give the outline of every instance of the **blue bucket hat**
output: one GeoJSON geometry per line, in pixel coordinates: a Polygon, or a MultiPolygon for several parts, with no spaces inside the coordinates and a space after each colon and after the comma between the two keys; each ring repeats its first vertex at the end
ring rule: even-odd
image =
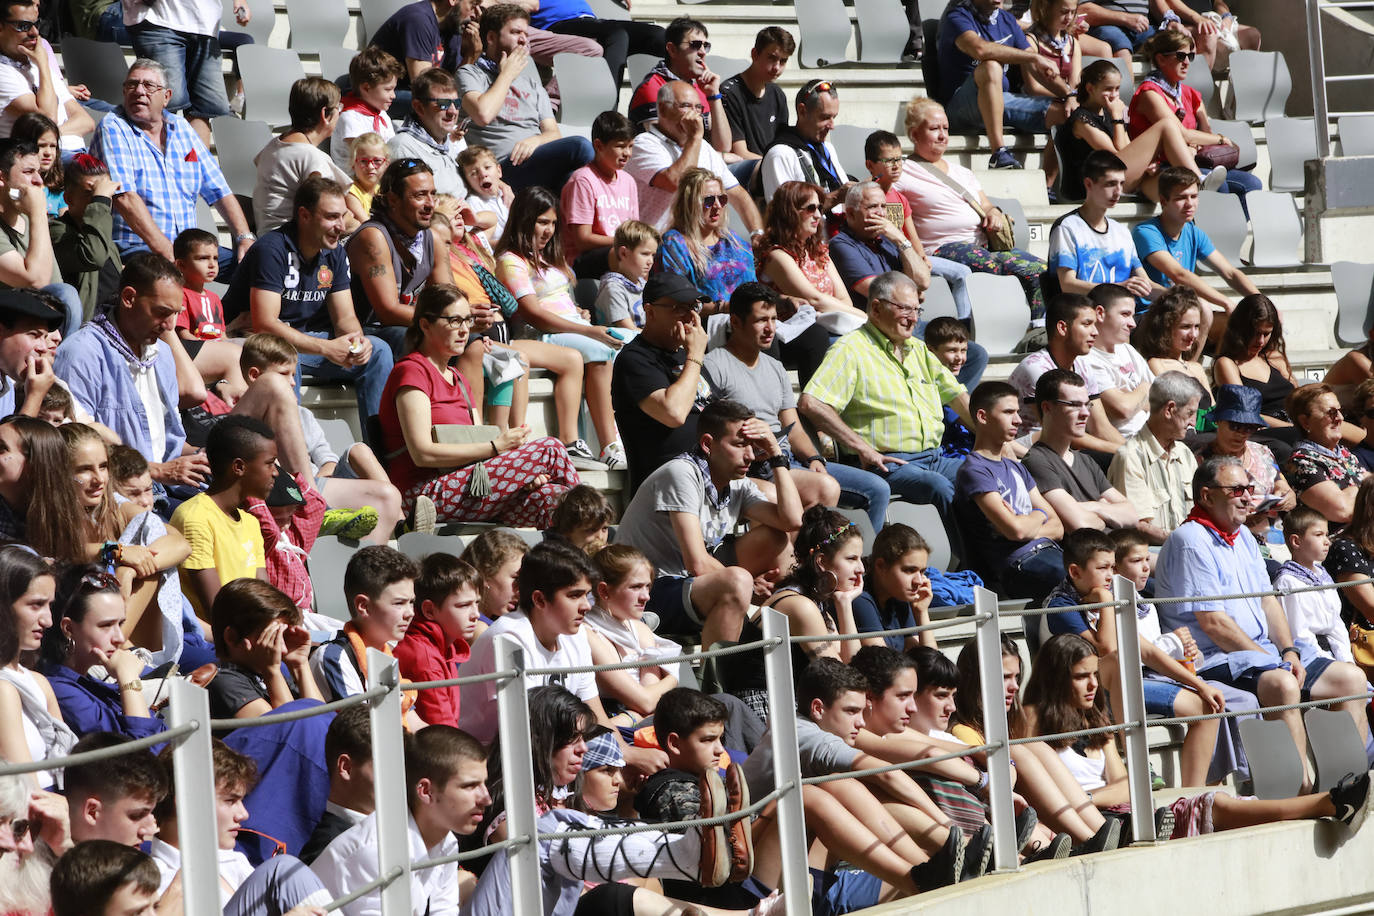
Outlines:
{"type": "Polygon", "coordinates": [[[1241,385],[1227,384],[1218,387],[1215,406],[1210,416],[1217,421],[1226,421],[1236,424],[1264,427],[1269,426],[1260,414],[1262,395],[1258,390],[1241,385]]]}

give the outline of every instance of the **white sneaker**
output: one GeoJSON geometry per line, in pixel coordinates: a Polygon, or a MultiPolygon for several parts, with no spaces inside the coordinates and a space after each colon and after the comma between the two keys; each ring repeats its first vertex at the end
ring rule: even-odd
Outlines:
{"type": "Polygon", "coordinates": [[[606,465],[596,459],[596,457],[584,439],[578,438],[571,443],[567,443],[565,447],[575,468],[581,470],[606,470],[606,465]]]}
{"type": "Polygon", "coordinates": [[[627,461],[622,443],[618,440],[603,448],[599,460],[611,470],[627,467],[627,461]]]}
{"type": "Polygon", "coordinates": [[[1220,166],[1216,166],[1208,174],[1204,176],[1201,186],[1201,190],[1215,191],[1225,183],[1227,176],[1227,168],[1220,166]]]}

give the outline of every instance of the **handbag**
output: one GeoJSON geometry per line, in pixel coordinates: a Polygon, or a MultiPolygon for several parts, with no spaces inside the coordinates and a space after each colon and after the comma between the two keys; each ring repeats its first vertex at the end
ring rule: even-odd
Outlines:
{"type": "Polygon", "coordinates": [[[1374,670],[1374,630],[1367,629],[1357,623],[1351,623],[1349,630],[1352,657],[1356,664],[1367,670],[1374,670]]]}
{"type": "Polygon", "coordinates": [[[1229,170],[1237,167],[1239,159],[1239,148],[1229,144],[1210,144],[1198,148],[1195,158],[1196,165],[1203,169],[1211,169],[1217,167],[1223,167],[1229,170]]]}
{"type": "MultiPolygon", "coordinates": [[[[974,211],[982,222],[987,215],[979,200],[971,193],[931,163],[913,157],[913,160],[962,198],[974,211]]],[[[1002,211],[1002,223],[998,229],[987,233],[987,248],[991,251],[1008,251],[1015,248],[1014,232],[1013,231],[1014,221],[1010,215],[1002,211]]]]}
{"type": "MultiPolygon", "coordinates": [[[[438,444],[471,444],[492,442],[501,435],[501,431],[497,426],[458,424],[435,424],[432,429],[433,441],[438,444]]],[[[470,474],[466,489],[467,495],[477,499],[485,498],[491,491],[490,479],[483,462],[479,460],[470,466],[470,474]]]]}

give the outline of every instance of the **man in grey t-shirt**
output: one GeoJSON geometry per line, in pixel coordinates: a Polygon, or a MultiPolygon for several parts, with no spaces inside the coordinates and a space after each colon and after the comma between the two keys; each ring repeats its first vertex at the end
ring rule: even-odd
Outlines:
{"type": "Polygon", "coordinates": [[[527,50],[529,12],[508,2],[484,10],[479,24],[484,50],[476,62],[462,67],[457,72],[463,111],[471,120],[466,140],[470,146],[483,145],[491,149],[502,167],[502,178],[515,190],[535,185],[561,189],[572,172],[591,161],[595,152],[586,137],[562,137],[549,100],[527,50]]]}
{"type": "Polygon", "coordinates": [[[636,490],[618,528],[617,541],[640,549],[658,571],[646,609],[658,613],[664,633],[690,633],[700,628],[703,646],[722,639],[737,640],[756,585],[766,596],[779,576],[783,555],[789,551],[789,536],[801,527],[802,507],[784,455],[769,429],[742,404],[724,399],[706,406],[697,419],[698,444],[692,452],[673,458],[651,473],[636,490]],[[761,453],[775,469],[776,502],[770,501],[745,475],[750,465],[761,453]],[[732,529],[745,517],[753,524],[747,533],[727,542],[732,529]]]}

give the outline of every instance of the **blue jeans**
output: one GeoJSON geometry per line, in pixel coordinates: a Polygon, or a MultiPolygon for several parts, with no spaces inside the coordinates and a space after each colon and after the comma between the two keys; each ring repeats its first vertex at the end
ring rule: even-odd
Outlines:
{"type": "Polygon", "coordinates": [[[1110,44],[1113,55],[1123,50],[1134,51],[1142,46],[1144,42],[1154,35],[1156,30],[1152,25],[1142,32],[1136,32],[1112,25],[1095,26],[1089,30],[1089,35],[1110,44]]]}
{"type": "Polygon", "coordinates": [[[1029,598],[1033,607],[1040,606],[1051,591],[1065,578],[1066,574],[1062,550],[1057,543],[1044,539],[1037,549],[1025,551],[1022,556],[1014,560],[1009,559],[1001,573],[1001,596],[1005,598],[1029,598]]]}
{"type": "Polygon", "coordinates": [[[166,108],[189,117],[212,118],[231,114],[223,77],[220,45],[217,37],[180,32],[144,22],[130,28],[136,56],[156,60],[167,68],[172,96],[166,108]]]}
{"type": "Polygon", "coordinates": [[[948,259],[930,256],[932,275],[945,279],[948,282],[956,308],[956,317],[966,321],[971,320],[971,300],[968,294],[966,282],[973,271],[968,266],[948,259]]]}
{"type": "Polygon", "coordinates": [[[834,461],[827,464],[827,472],[841,485],[840,505],[849,508],[860,508],[865,510],[875,531],[881,531],[886,521],[886,514],[891,495],[891,489],[887,480],[873,472],[834,461]]]}
{"type": "Polygon", "coordinates": [[[1263,187],[1262,181],[1250,172],[1239,169],[1228,169],[1226,180],[1218,190],[1224,193],[1229,193],[1237,195],[1247,220],[1249,216],[1245,195],[1251,190],[1259,190],[1263,187]]]}
{"type": "Polygon", "coordinates": [[[728,168],[740,185],[748,189],[756,168],[760,165],[761,160],[746,159],[728,164],[728,168]]]}
{"type": "Polygon", "coordinates": [[[532,186],[539,186],[556,191],[563,187],[571,173],[591,161],[594,155],[593,147],[587,138],[571,135],[538,146],[525,161],[518,165],[512,164],[508,157],[501,161],[503,179],[516,191],[532,186]]]}
{"type": "MultiPolygon", "coordinates": [[[[299,396],[301,378],[323,381],[347,381],[354,385],[361,418],[376,416],[379,412],[382,393],[394,365],[393,353],[389,345],[379,337],[367,336],[372,346],[371,358],[365,365],[347,368],[340,366],[317,354],[300,354],[297,375],[297,391],[299,396]]],[[[331,335],[327,332],[305,332],[310,336],[327,340],[331,335]]]]}
{"type": "Polygon", "coordinates": [[[96,38],[101,41],[113,42],[123,45],[132,45],[132,37],[129,31],[123,24],[121,6],[120,2],[114,2],[105,8],[101,13],[97,21],[96,30],[96,38]]]}
{"type": "MultiPolygon", "coordinates": [[[[1053,100],[1047,96],[1020,95],[1003,90],[1003,123],[1007,128],[1026,133],[1042,133],[1046,132],[1045,115],[1053,100]]],[[[970,74],[955,91],[946,107],[951,133],[983,132],[985,127],[978,103],[978,90],[974,74],[970,74]]]]}
{"type": "Polygon", "coordinates": [[[41,292],[46,293],[60,300],[64,316],[61,327],[62,339],[67,340],[83,324],[84,314],[84,308],[77,290],[69,284],[63,283],[57,283],[38,288],[41,292]]]}
{"type": "Polygon", "coordinates": [[[888,456],[904,460],[905,464],[889,464],[886,480],[891,492],[910,502],[934,505],[943,515],[949,513],[954,495],[954,479],[963,460],[942,456],[937,448],[915,453],[888,453],[888,456]]]}

